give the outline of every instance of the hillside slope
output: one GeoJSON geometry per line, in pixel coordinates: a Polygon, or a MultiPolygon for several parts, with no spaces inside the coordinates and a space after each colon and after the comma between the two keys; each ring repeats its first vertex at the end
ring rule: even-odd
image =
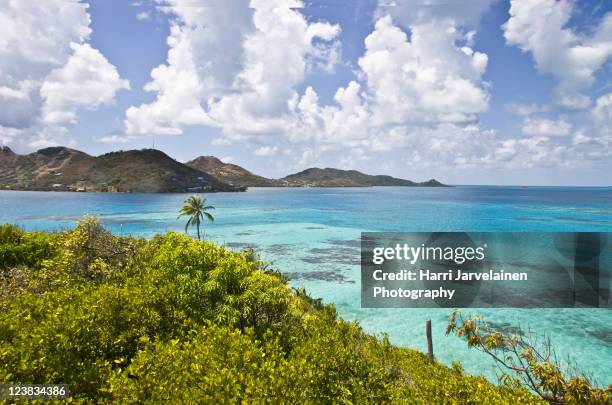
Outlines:
{"type": "Polygon", "coordinates": [[[439,187],[446,186],[434,179],[420,183],[384,175],[368,175],[355,170],[343,170],[331,168],[312,168],[278,179],[271,179],[257,175],[235,164],[225,163],[213,156],[201,156],[186,163],[190,167],[206,172],[221,181],[248,187],[359,187],[382,186],[410,186],[439,187]]]}
{"type": "Polygon", "coordinates": [[[186,165],[209,174],[221,181],[236,185],[251,187],[273,187],[282,185],[279,181],[256,175],[240,166],[233,164],[223,162],[215,156],[201,156],[186,163],[186,165]]]}
{"type": "Polygon", "coordinates": [[[4,147],[0,155],[0,187],[34,190],[54,189],[53,185],[62,184],[56,188],[64,188],[64,185],[75,184],[79,182],[83,173],[90,172],[96,158],[82,152],[66,147],[49,147],[27,155],[18,155],[11,151],[8,147],[4,147]]]}
{"type": "Polygon", "coordinates": [[[285,177],[279,180],[289,186],[335,187],[358,187],[381,186],[417,186],[436,187],[444,185],[433,179],[426,182],[420,183],[385,175],[368,175],[355,170],[343,170],[331,168],[310,168],[303,171],[285,177]]]}
{"type": "Polygon", "coordinates": [[[102,182],[121,190],[130,190],[134,192],[173,192],[196,191],[237,191],[236,187],[223,182],[208,174],[190,167],[178,162],[159,150],[149,149],[120,152],[112,152],[98,157],[93,167],[90,177],[96,183],[102,182]]]}
{"type": "Polygon", "coordinates": [[[4,385],[34,381],[69,384],[69,403],[164,404],[268,403],[323,404],[341,403],[364,404],[546,404],[522,387],[493,385],[483,377],[466,375],[457,364],[451,369],[438,362],[430,365],[425,354],[392,345],[387,338],[367,335],[357,323],[338,318],[335,307],[310,297],[303,289],[292,289],[283,276],[255,258],[252,251],[234,252],[213,243],[196,241],[185,235],[170,232],[147,240],[113,236],[92,219],[84,219],[75,230],[56,233],[24,232],[10,225],[0,226],[0,267],[6,276],[0,287],[0,380],[4,385]]]}
{"type": "Polygon", "coordinates": [[[215,191],[243,191],[248,187],[363,187],[380,186],[439,187],[446,186],[434,179],[420,183],[384,175],[368,175],[355,170],[343,170],[332,168],[312,168],[278,179],[272,179],[257,175],[235,164],[225,163],[213,156],[201,156],[184,164],[177,161],[159,150],[147,149],[112,152],[97,157],[66,147],[49,147],[27,155],[18,155],[7,147],[2,147],[0,151],[0,189],[31,190],[136,192],[149,193],[215,191]]]}
{"type": "Polygon", "coordinates": [[[241,191],[243,188],[233,186],[218,180],[213,176],[180,163],[159,150],[149,149],[113,152],[97,157],[66,147],[56,147],[46,148],[27,155],[18,155],[5,146],[0,153],[0,189],[76,191],[105,191],[155,193],[199,191],[241,191]]]}

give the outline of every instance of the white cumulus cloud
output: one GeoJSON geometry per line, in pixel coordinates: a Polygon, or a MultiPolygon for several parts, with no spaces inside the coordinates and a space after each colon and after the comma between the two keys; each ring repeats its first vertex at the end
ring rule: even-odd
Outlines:
{"type": "Polygon", "coordinates": [[[591,102],[590,97],[585,93],[594,82],[594,74],[612,54],[612,12],[607,13],[592,34],[581,34],[567,26],[573,11],[573,2],[566,0],[511,0],[510,18],[503,26],[505,38],[508,44],[518,46],[522,51],[531,53],[535,61],[536,67],[540,72],[552,74],[559,82],[556,90],[557,104],[572,109],[582,109],[588,107],[591,102]]]}
{"type": "Polygon", "coordinates": [[[456,2],[450,11],[439,4],[434,13],[427,16],[415,16],[413,7],[380,8],[374,30],[364,39],[365,51],[358,61],[355,79],[336,89],[332,103],[322,103],[315,88],[309,85],[300,93],[299,88],[314,69],[331,72],[340,59],[339,35],[342,28],[324,21],[310,21],[300,11],[301,1],[290,0],[217,2],[214,7],[201,7],[189,0],[160,1],[163,10],[172,20],[167,61],[151,71],[152,80],[144,88],[156,94],[156,99],[150,103],[131,107],[126,111],[125,128],[128,136],[151,134],[181,134],[185,126],[197,124],[220,128],[221,134],[211,142],[215,145],[224,145],[237,140],[271,144],[255,149],[256,156],[279,152],[275,144],[279,135],[289,142],[301,144],[304,161],[341,147],[351,148],[351,161],[358,160],[359,150],[389,150],[392,146],[408,145],[413,133],[423,133],[422,128],[447,124],[470,127],[489,106],[489,84],[483,80],[488,61],[487,55],[474,49],[475,23],[491,1],[479,0],[477,7],[468,13],[456,2]]]}
{"type": "Polygon", "coordinates": [[[465,35],[448,20],[430,22],[411,26],[411,38],[395,24],[390,16],[385,16],[377,21],[375,29],[365,40],[366,52],[358,61],[367,81],[368,89],[375,100],[374,119],[381,123],[432,122],[464,122],[474,120],[477,114],[485,111],[488,107],[488,94],[482,82],[488,59],[486,54],[475,51],[467,45],[465,35]]]}
{"type": "Polygon", "coordinates": [[[72,53],[64,66],[52,70],[47,76],[40,89],[40,94],[44,101],[42,118],[44,123],[54,125],[76,124],[76,109],[80,107],[91,109],[113,102],[116,92],[120,89],[129,89],[129,81],[121,79],[115,66],[109,63],[101,53],[86,43],[82,44],[71,43],[72,53]]]}
{"type": "Polygon", "coordinates": [[[232,89],[234,78],[241,69],[243,58],[242,42],[245,34],[253,30],[252,13],[247,0],[238,0],[211,5],[195,3],[191,0],[171,0],[162,2],[162,9],[171,19],[170,34],[167,39],[169,49],[166,63],[159,65],[150,72],[152,80],[145,86],[145,90],[156,93],[156,99],[151,103],[130,107],[126,112],[125,127],[128,135],[165,134],[175,135],[182,134],[184,125],[207,124],[213,125],[202,105],[211,97],[218,97],[229,93],[232,89]]]}
{"type": "Polygon", "coordinates": [[[164,11],[174,17],[169,41],[168,61],[154,69],[151,74],[153,80],[144,89],[158,93],[153,103],[127,109],[125,122],[127,134],[181,134],[185,125],[204,124],[221,128],[226,135],[233,137],[255,134],[277,133],[284,128],[291,100],[298,96],[294,88],[301,83],[310,69],[323,68],[328,70],[338,58],[338,47],[334,40],[339,32],[339,27],[322,22],[308,22],[296,8],[303,6],[301,2],[292,0],[263,0],[219,2],[213,7],[199,6],[188,0],[172,0],[165,3],[164,11]]]}
{"type": "MultiPolygon", "coordinates": [[[[301,97],[291,104],[295,119],[288,126],[289,138],[295,141],[314,141],[324,150],[331,150],[338,147],[363,148],[382,151],[407,146],[409,139],[414,139],[414,133],[422,133],[425,126],[438,127],[443,124],[455,124],[469,127],[488,106],[488,85],[482,78],[487,66],[487,55],[472,49],[473,32],[465,32],[450,18],[435,19],[425,23],[419,19],[405,30],[388,14],[377,19],[374,30],[365,39],[365,51],[358,61],[358,78],[337,89],[333,104],[323,106],[315,89],[309,86],[301,97]]],[[[427,148],[414,143],[412,147],[427,148]]],[[[396,16],[399,10],[393,9],[396,16]]],[[[407,17],[404,22],[412,20],[407,17]]]]}
{"type": "MultiPolygon", "coordinates": [[[[155,95],[153,102],[131,107],[125,113],[125,137],[152,134],[180,135],[188,125],[202,125],[220,130],[212,145],[226,145],[239,141],[250,144],[256,156],[287,155],[295,165],[309,165],[327,161],[347,167],[367,162],[371,155],[401,153],[402,164],[423,167],[506,167],[510,168],[567,166],[581,162],[605,160],[603,153],[593,153],[593,145],[602,145],[590,127],[574,133],[570,114],[553,119],[540,117],[550,113],[547,105],[513,104],[508,108],[520,116],[522,135],[482,128],[478,118],[488,110],[492,85],[485,80],[489,57],[475,46],[479,19],[493,1],[477,0],[469,4],[456,0],[405,0],[393,3],[383,0],[375,14],[374,29],[363,38],[364,52],[357,58],[353,76],[332,91],[333,97],[308,80],[312,71],[331,72],[341,60],[339,40],[342,27],[306,17],[300,10],[304,3],[294,0],[241,0],[215,3],[213,8],[191,0],[157,0],[170,20],[167,61],[153,69],[145,89],[155,95]]],[[[584,104],[585,93],[607,52],[607,16],[591,35],[580,35],[565,26],[572,9],[568,2],[535,0],[527,4],[513,0],[510,19],[504,28],[507,41],[534,55],[540,71],[554,74],[559,82],[557,90],[561,104],[566,106],[584,104]],[[540,41],[554,42],[551,51],[542,48],[540,41]],[[578,51],[585,59],[573,56],[578,51]]],[[[592,116],[605,116],[607,99],[601,99],[592,116]]]]}
{"type": "Polygon", "coordinates": [[[3,142],[11,143],[20,142],[35,147],[58,143],[67,130],[66,126],[77,121],[77,112],[79,108],[93,109],[113,101],[116,91],[129,87],[127,81],[121,79],[115,67],[97,50],[87,42],[91,32],[88,5],[75,0],[51,0],[43,2],[31,0],[8,0],[0,3],[0,136],[3,142]]]}

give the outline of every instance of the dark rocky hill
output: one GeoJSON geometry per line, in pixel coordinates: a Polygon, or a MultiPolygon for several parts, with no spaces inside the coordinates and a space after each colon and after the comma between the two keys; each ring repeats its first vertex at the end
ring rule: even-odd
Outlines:
{"type": "Polygon", "coordinates": [[[5,146],[0,154],[0,188],[5,189],[35,190],[132,192],[153,193],[203,191],[241,191],[245,188],[230,185],[208,174],[178,162],[161,151],[150,149],[113,152],[98,157],[94,157],[73,149],[62,147],[45,148],[28,155],[17,155],[5,146]]]}
{"type": "Polygon", "coordinates": [[[223,162],[215,156],[201,156],[186,163],[186,165],[209,174],[222,181],[232,184],[250,187],[272,187],[283,186],[279,181],[256,175],[240,166],[233,164],[223,162]]]}

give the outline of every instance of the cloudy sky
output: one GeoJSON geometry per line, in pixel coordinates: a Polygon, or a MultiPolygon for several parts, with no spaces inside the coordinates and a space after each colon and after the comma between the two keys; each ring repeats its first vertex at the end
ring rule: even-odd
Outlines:
{"type": "Polygon", "coordinates": [[[0,5],[0,142],[23,154],[50,145],[68,145],[95,155],[114,150],[156,146],[182,162],[207,153],[246,167],[259,174],[277,178],[311,166],[349,168],[419,180],[434,178],[453,184],[611,185],[612,167],[609,146],[612,135],[612,2],[604,0],[582,1],[560,0],[315,0],[134,0],[1,0],[0,5]]]}

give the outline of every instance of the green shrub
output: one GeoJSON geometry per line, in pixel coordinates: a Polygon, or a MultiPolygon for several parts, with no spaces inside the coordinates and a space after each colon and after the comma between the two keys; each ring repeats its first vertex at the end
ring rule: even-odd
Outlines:
{"type": "Polygon", "coordinates": [[[231,328],[211,325],[188,334],[187,339],[152,344],[138,354],[129,367],[121,373],[114,374],[111,380],[109,390],[113,398],[124,403],[219,403],[260,402],[268,397],[271,401],[276,393],[274,387],[269,384],[275,371],[275,362],[283,362],[282,354],[275,352],[267,352],[255,342],[251,336],[231,328]]]}
{"type": "Polygon", "coordinates": [[[4,224],[0,226],[0,271],[9,269],[13,267],[20,266],[37,267],[42,260],[52,257],[56,253],[53,245],[54,235],[40,232],[26,232],[16,226],[8,224],[4,224]]]}
{"type": "Polygon", "coordinates": [[[40,271],[45,260],[54,256],[57,251],[55,247],[56,235],[37,232],[26,232],[14,225],[6,224],[0,226],[0,311],[2,301],[27,289],[34,275],[40,271]]]}
{"type": "Polygon", "coordinates": [[[116,237],[102,226],[98,219],[91,217],[86,217],[79,221],[74,230],[59,234],[57,244],[60,248],[60,255],[53,264],[60,271],[73,276],[78,276],[92,281],[101,282],[119,272],[124,272],[124,268],[130,261],[143,241],[127,238],[116,237]]]}
{"type": "Polygon", "coordinates": [[[538,403],[539,399],[521,387],[498,387],[481,377],[465,376],[458,367],[451,369],[440,364],[429,365],[425,355],[411,350],[394,347],[388,341],[365,334],[358,325],[338,319],[335,308],[309,297],[302,288],[294,292],[277,272],[268,270],[251,252],[235,253],[212,243],[195,241],[184,235],[169,233],[147,241],[115,237],[102,228],[95,220],[85,219],[74,230],[55,235],[36,234],[5,228],[2,241],[10,250],[28,240],[47,240],[49,249],[30,262],[21,262],[23,272],[34,274],[20,294],[0,296],[0,383],[69,383],[72,400],[91,402],[144,403],[277,403],[281,401],[289,403],[538,403]]]}

